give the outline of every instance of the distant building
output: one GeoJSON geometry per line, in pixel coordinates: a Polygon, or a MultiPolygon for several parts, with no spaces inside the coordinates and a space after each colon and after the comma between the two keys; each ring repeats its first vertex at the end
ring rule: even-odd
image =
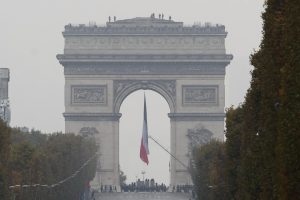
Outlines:
{"type": "Polygon", "coordinates": [[[8,68],[0,68],[0,118],[2,119],[9,124],[10,122],[10,109],[8,93],[8,84],[10,77],[8,68]]]}
{"type": "Polygon", "coordinates": [[[28,127],[19,127],[20,132],[27,133],[31,132],[30,131],[28,127]]]}

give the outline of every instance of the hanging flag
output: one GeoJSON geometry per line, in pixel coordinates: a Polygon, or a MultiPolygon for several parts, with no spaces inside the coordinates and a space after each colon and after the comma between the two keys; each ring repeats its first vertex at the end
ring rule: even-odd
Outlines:
{"type": "Polygon", "coordinates": [[[148,143],[148,132],[147,119],[147,115],[146,100],[145,93],[144,95],[144,110],[143,129],[141,142],[140,151],[140,156],[141,160],[145,162],[148,166],[149,160],[148,162],[148,157],[147,155],[149,154],[148,143]]]}

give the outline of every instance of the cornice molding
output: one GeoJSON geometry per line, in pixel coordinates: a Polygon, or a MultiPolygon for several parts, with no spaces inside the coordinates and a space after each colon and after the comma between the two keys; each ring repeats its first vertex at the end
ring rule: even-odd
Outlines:
{"type": "Polygon", "coordinates": [[[63,115],[65,119],[65,121],[118,121],[122,115],[121,113],[63,113],[63,115]]]}
{"type": "Polygon", "coordinates": [[[169,113],[168,115],[172,122],[173,121],[224,121],[225,115],[225,113],[169,113]]]}
{"type": "Polygon", "coordinates": [[[64,63],[64,74],[67,75],[225,75],[225,68],[228,64],[220,63],[200,63],[180,62],[160,63],[142,62],[124,63],[120,62],[102,63],[64,63]]]}
{"type": "Polygon", "coordinates": [[[172,55],[135,55],[103,55],[75,54],[58,54],[57,57],[61,64],[73,62],[129,62],[183,62],[212,62],[229,63],[233,58],[233,54],[193,54],[186,55],[184,54],[180,55],[176,54],[172,55]]]}
{"type": "Polygon", "coordinates": [[[135,26],[128,26],[124,25],[116,26],[105,26],[89,25],[81,24],[77,25],[67,24],[63,33],[63,36],[72,36],[95,35],[217,35],[226,37],[227,33],[224,25],[219,25],[211,26],[213,25],[200,26],[196,25],[192,26],[182,26],[184,25],[170,26],[164,24],[152,26],[139,26],[138,24],[135,26]]]}

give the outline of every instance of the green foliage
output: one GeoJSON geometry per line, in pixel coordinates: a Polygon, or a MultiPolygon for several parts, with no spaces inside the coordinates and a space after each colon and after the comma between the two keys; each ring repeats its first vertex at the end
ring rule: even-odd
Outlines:
{"type": "Polygon", "coordinates": [[[96,159],[91,160],[91,162],[77,173],[73,178],[52,188],[40,187],[15,188],[9,196],[8,185],[23,185],[42,184],[51,185],[59,182],[72,175],[82,167],[87,160],[95,155],[97,148],[94,140],[71,134],[66,134],[58,133],[46,135],[33,130],[29,133],[23,133],[16,129],[11,129],[1,122],[0,123],[0,188],[0,199],[8,199],[13,198],[16,200],[30,200],[34,199],[53,200],[61,199],[70,200],[79,199],[80,195],[84,192],[89,182],[94,178],[96,169],[96,159]]]}
{"type": "Polygon", "coordinates": [[[278,187],[279,199],[299,199],[300,195],[300,125],[299,121],[300,117],[300,16],[299,12],[300,8],[300,2],[297,0],[291,0],[283,3],[282,8],[284,15],[283,20],[284,38],[282,41],[282,52],[284,52],[284,64],[281,65],[280,72],[281,77],[279,94],[280,104],[279,112],[278,137],[277,150],[276,152],[278,156],[277,163],[279,167],[278,177],[279,181],[278,187]]]}
{"type": "Polygon", "coordinates": [[[227,139],[225,144],[226,162],[226,182],[229,195],[229,199],[237,199],[237,192],[239,188],[238,185],[238,173],[240,169],[241,151],[241,134],[243,130],[244,115],[242,106],[235,109],[231,106],[226,112],[226,139],[227,139]]]}
{"type": "MultiPolygon", "coordinates": [[[[252,74],[251,86],[248,91],[243,105],[235,109],[231,107],[227,110],[226,129],[227,127],[226,135],[227,139],[225,145],[226,158],[225,173],[226,185],[229,195],[228,199],[261,199],[265,200],[276,199],[299,199],[300,193],[300,102],[300,19],[299,11],[300,9],[300,1],[294,0],[289,1],[279,0],[266,0],[266,10],[262,16],[264,21],[263,34],[263,39],[260,46],[260,50],[254,53],[251,57],[251,63],[254,67],[252,74]]],[[[214,162],[212,158],[209,162],[214,162]]]]}
{"type": "MultiPolygon", "coordinates": [[[[224,169],[215,170],[222,174],[225,169],[225,185],[226,191],[221,199],[265,200],[278,199],[282,200],[299,199],[300,193],[300,71],[300,0],[287,1],[281,0],[267,0],[265,4],[266,9],[262,16],[264,22],[263,31],[263,38],[259,50],[251,56],[251,63],[253,67],[251,85],[246,95],[244,104],[236,109],[232,108],[227,109],[225,155],[225,164],[224,169]]],[[[210,183],[211,170],[210,166],[214,166],[216,158],[211,152],[219,152],[208,144],[196,151],[198,155],[198,162],[193,173],[198,176],[194,180],[200,199],[216,199],[205,185],[210,183]],[[203,177],[201,181],[198,177],[203,177]],[[204,197],[200,195],[209,195],[204,197]]]]}
{"type": "Polygon", "coordinates": [[[299,151],[300,143],[299,136],[300,132],[299,128],[300,88],[299,79],[300,75],[299,71],[300,65],[299,59],[300,51],[300,20],[299,15],[300,1],[267,0],[266,3],[266,10],[262,17],[264,21],[263,38],[260,50],[251,57],[251,62],[254,67],[252,75],[251,87],[247,93],[244,106],[244,123],[241,135],[241,152],[240,169],[238,172],[238,181],[239,185],[238,198],[243,199],[297,199],[299,196],[300,183],[299,162],[300,156],[299,151]]]}
{"type": "Polygon", "coordinates": [[[10,163],[10,168],[12,171],[12,173],[16,179],[12,179],[12,184],[27,184],[31,183],[31,176],[33,172],[32,173],[31,166],[31,161],[35,150],[33,146],[30,143],[26,142],[22,142],[12,146],[11,156],[10,163]]]}
{"type": "Polygon", "coordinates": [[[27,142],[34,146],[42,146],[46,144],[48,136],[48,134],[43,134],[39,131],[33,129],[28,133],[21,132],[19,128],[12,128],[11,131],[11,143],[15,144],[16,143],[27,142]]]}
{"type": "Polygon", "coordinates": [[[122,186],[126,185],[126,180],[127,178],[123,171],[120,170],[120,186],[122,186]]]}
{"type": "Polygon", "coordinates": [[[224,176],[225,178],[225,148],[224,143],[214,140],[207,144],[200,147],[194,151],[194,156],[193,160],[195,165],[192,171],[192,175],[194,183],[196,187],[197,196],[201,200],[209,200],[226,199],[227,193],[225,181],[224,176]]]}
{"type": "Polygon", "coordinates": [[[9,172],[8,168],[9,156],[10,134],[10,130],[2,120],[0,118],[0,199],[7,199],[8,197],[8,182],[9,172]]]}

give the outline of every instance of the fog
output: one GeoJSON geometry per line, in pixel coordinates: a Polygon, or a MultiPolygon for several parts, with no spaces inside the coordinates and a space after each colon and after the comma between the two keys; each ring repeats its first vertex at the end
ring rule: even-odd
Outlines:
{"type": "MultiPolygon", "coordinates": [[[[0,44],[0,67],[10,68],[11,75],[9,91],[12,112],[11,126],[25,126],[47,132],[64,131],[64,119],[61,115],[64,111],[64,81],[63,68],[56,59],[56,55],[63,52],[64,41],[61,33],[65,25],[71,23],[88,23],[92,21],[98,24],[105,24],[109,16],[115,16],[119,19],[125,19],[137,17],[146,17],[153,13],[162,13],[166,16],[171,16],[174,21],[182,21],[188,25],[198,22],[204,23],[208,22],[224,24],[228,33],[226,41],[227,53],[234,55],[234,59],[226,69],[226,107],[237,105],[242,102],[249,86],[251,67],[249,63],[249,57],[259,45],[261,36],[262,22],[260,17],[263,10],[263,1],[247,0],[187,0],[183,1],[165,0],[154,0],[150,1],[140,0],[112,0],[108,1],[98,0],[29,0],[25,1],[9,0],[0,0],[0,21],[1,25],[0,44]]],[[[168,167],[168,156],[154,143],[150,142],[150,164],[147,168],[139,159],[139,145],[141,136],[143,91],[138,91],[127,97],[121,107],[122,116],[120,124],[121,167],[128,175],[129,181],[141,176],[140,172],[146,169],[146,176],[165,182],[169,182],[168,167]],[[133,157],[129,164],[126,155],[133,157]]],[[[170,111],[166,102],[158,93],[147,91],[147,96],[149,119],[149,132],[155,136],[163,144],[169,147],[170,127],[169,120],[166,114],[170,111]]]]}

